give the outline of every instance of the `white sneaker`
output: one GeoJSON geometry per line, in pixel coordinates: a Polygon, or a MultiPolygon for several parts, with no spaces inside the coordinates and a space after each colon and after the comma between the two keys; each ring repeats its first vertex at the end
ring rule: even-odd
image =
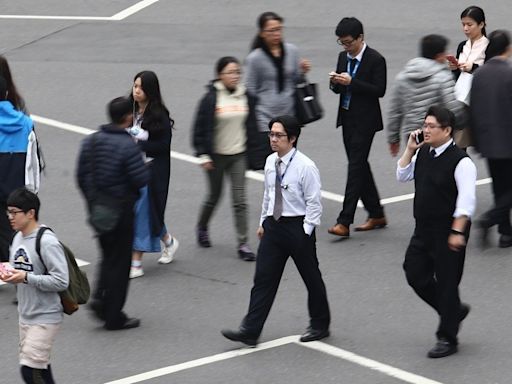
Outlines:
{"type": "Polygon", "coordinates": [[[144,274],[143,268],[141,267],[131,267],[130,269],[130,273],[129,278],[132,279],[143,276],[144,274]]]}
{"type": "Polygon", "coordinates": [[[176,238],[172,237],[172,242],[170,246],[165,246],[161,254],[161,256],[158,260],[158,263],[163,264],[168,264],[172,262],[174,258],[174,255],[177,250],[179,246],[179,242],[176,238]]]}

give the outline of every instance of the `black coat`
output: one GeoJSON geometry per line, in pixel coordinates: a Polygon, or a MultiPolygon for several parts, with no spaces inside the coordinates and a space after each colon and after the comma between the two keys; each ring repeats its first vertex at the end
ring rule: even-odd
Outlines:
{"type": "MultiPolygon", "coordinates": [[[[370,132],[375,132],[383,129],[382,117],[379,99],[384,96],[386,90],[387,76],[386,62],[383,56],[375,50],[367,46],[364,52],[359,66],[350,86],[351,94],[350,106],[348,111],[342,108],[342,97],[347,91],[347,87],[340,84],[330,84],[331,90],[335,93],[340,94],[340,99],[336,127],[342,126],[346,117],[350,117],[352,126],[355,120],[356,128],[370,132]]],[[[342,51],[339,55],[336,69],[336,73],[347,72],[347,51],[342,51]]]]}
{"type": "Polygon", "coordinates": [[[470,98],[471,102],[471,124],[476,148],[484,157],[492,159],[512,159],[512,66],[506,61],[496,57],[491,59],[476,71],[473,78],[470,98]]]}
{"type": "Polygon", "coordinates": [[[147,156],[154,159],[149,163],[150,175],[150,180],[148,185],[150,202],[151,227],[153,235],[160,235],[164,224],[164,215],[167,201],[170,178],[170,151],[172,136],[172,126],[169,116],[162,110],[153,121],[149,121],[145,118],[142,123],[142,128],[149,132],[149,137],[147,141],[139,140],[138,143],[139,147],[147,156]]]}
{"type": "MultiPolygon", "coordinates": [[[[213,152],[213,136],[215,124],[215,111],[217,99],[217,91],[212,82],[207,87],[207,91],[201,100],[198,106],[192,132],[192,146],[194,147],[196,156],[206,154],[211,156],[213,152]]],[[[258,131],[255,112],[256,98],[246,93],[248,102],[249,112],[245,123],[247,135],[247,144],[248,168],[255,169],[254,158],[259,157],[260,147],[258,131]]],[[[265,159],[268,154],[268,152],[264,154],[265,159]]],[[[268,146],[268,138],[266,142],[268,146]]]]}
{"type": "Polygon", "coordinates": [[[125,201],[133,203],[137,200],[140,188],[147,184],[149,180],[149,172],[143,161],[142,153],[131,137],[124,129],[111,125],[103,125],[99,131],[89,136],[82,141],[76,172],[76,178],[80,189],[89,203],[95,197],[93,191],[97,190],[125,201]]]}

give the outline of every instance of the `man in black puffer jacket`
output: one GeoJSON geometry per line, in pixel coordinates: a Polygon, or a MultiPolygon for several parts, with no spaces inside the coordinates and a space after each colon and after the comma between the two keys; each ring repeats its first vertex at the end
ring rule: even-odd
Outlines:
{"type": "Polygon", "coordinates": [[[134,225],[134,205],[139,195],[139,189],[149,182],[149,172],[144,163],[141,151],[126,130],[132,123],[132,104],[128,99],[121,97],[111,101],[108,106],[111,124],[101,126],[99,131],[83,140],[78,160],[76,175],[78,184],[89,206],[97,191],[110,196],[122,202],[122,214],[114,230],[98,236],[102,252],[102,261],[99,269],[97,286],[90,307],[99,319],[105,322],[105,328],[111,330],[139,327],[140,319],[130,318],[122,311],[127,296],[133,239],[134,225]]]}

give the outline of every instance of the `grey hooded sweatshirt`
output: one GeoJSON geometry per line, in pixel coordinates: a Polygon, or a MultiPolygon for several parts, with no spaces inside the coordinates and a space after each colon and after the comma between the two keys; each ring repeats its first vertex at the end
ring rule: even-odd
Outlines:
{"type": "Polygon", "coordinates": [[[456,100],[454,89],[455,84],[452,73],[447,66],[431,59],[419,57],[409,61],[404,68],[396,77],[394,87],[391,94],[387,125],[388,143],[399,143],[402,135],[405,139],[411,131],[421,128],[428,108],[433,105],[441,105],[451,110],[455,115],[457,119],[461,118],[463,113],[463,104],[456,100]]]}

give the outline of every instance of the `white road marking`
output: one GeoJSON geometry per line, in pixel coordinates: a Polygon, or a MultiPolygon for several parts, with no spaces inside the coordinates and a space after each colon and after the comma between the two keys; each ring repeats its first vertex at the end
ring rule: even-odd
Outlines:
{"type": "Polygon", "coordinates": [[[370,369],[411,384],[444,384],[379,362],[330,345],[319,341],[304,343],[300,343],[298,335],[294,335],[259,344],[256,348],[251,348],[247,347],[202,358],[154,370],[105,383],[106,384],[133,384],[168,375],[185,370],[198,367],[217,362],[250,354],[264,350],[290,344],[295,344],[302,347],[306,347],[358,365],[370,369]]]}
{"type": "MultiPolygon", "coordinates": [[[[47,118],[36,115],[30,115],[35,122],[84,135],[88,135],[96,131],[95,130],[75,125],[70,124],[47,118]]],[[[381,199],[381,204],[386,205],[413,199],[415,195],[412,193],[383,199],[381,199]]],[[[180,160],[194,164],[199,164],[199,160],[194,156],[174,151],[171,151],[171,157],[175,159],[180,160]]],[[[344,202],[344,196],[342,195],[327,191],[322,190],[321,194],[324,199],[340,203],[344,202]]],[[[253,171],[246,171],[246,177],[253,180],[264,182],[264,177],[262,173],[253,171]]],[[[477,180],[476,184],[481,185],[488,184],[493,181],[489,178],[477,180]]],[[[358,202],[358,207],[363,207],[361,201],[358,202]]]]}
{"type": "Polygon", "coordinates": [[[119,12],[112,16],[107,17],[99,16],[66,16],[44,15],[0,15],[0,19],[23,19],[46,20],[59,20],[100,21],[119,21],[124,19],[159,1],[160,0],[143,0],[119,12]]]}
{"type": "Polygon", "coordinates": [[[408,383],[415,384],[442,384],[441,382],[435,381],[394,367],[353,353],[337,347],[318,341],[305,343],[295,342],[301,346],[325,353],[330,355],[356,364],[382,373],[388,376],[396,378],[408,383]]]}

